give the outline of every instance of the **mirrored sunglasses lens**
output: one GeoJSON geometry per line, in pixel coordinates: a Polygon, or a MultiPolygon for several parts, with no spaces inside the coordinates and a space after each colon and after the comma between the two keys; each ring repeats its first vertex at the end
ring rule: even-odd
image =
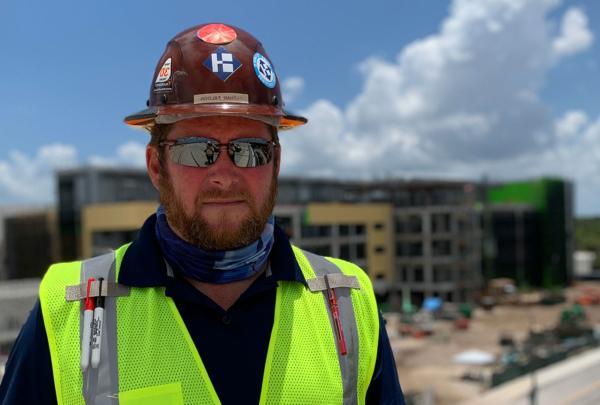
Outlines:
{"type": "Polygon", "coordinates": [[[234,142],[230,144],[229,152],[235,165],[239,167],[248,168],[260,166],[268,164],[272,158],[272,149],[270,144],[254,142],[234,142]]]}
{"type": "Polygon", "coordinates": [[[219,153],[219,148],[207,142],[197,142],[193,143],[177,144],[171,146],[170,153],[171,160],[175,163],[187,166],[196,167],[206,167],[214,163],[218,157],[219,153]]]}

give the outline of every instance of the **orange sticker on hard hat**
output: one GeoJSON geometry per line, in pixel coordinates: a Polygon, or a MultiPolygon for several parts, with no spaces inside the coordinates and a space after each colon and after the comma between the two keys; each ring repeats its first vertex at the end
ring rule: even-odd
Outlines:
{"type": "Polygon", "coordinates": [[[237,35],[234,29],[226,25],[222,24],[209,24],[200,28],[197,32],[198,38],[205,42],[213,44],[226,44],[231,42],[236,39],[237,35]]]}
{"type": "Polygon", "coordinates": [[[167,92],[172,90],[171,76],[172,70],[172,58],[169,57],[164,63],[158,73],[154,83],[154,93],[163,92],[167,92]]]}
{"type": "Polygon", "coordinates": [[[155,83],[159,83],[168,81],[170,79],[171,75],[171,58],[168,58],[160,69],[156,79],[155,83]]]}

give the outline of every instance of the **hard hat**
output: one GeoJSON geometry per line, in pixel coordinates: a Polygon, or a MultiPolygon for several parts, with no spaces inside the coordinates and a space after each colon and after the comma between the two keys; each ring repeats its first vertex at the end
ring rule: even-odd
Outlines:
{"type": "Polygon", "coordinates": [[[280,129],[287,129],[305,124],[307,119],[284,110],[284,105],[281,93],[279,79],[275,73],[273,65],[259,41],[250,34],[236,27],[222,24],[206,24],[187,29],[173,38],[168,44],[156,67],[151,84],[150,95],[146,109],[128,116],[124,119],[125,123],[133,126],[149,128],[156,124],[168,124],[185,119],[204,116],[225,115],[238,116],[262,121],[280,129]]]}

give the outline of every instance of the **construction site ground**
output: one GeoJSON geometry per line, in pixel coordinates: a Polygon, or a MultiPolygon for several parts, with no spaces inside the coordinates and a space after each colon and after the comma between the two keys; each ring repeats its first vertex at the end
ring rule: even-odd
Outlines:
{"type": "MultiPolygon", "coordinates": [[[[386,314],[388,332],[395,357],[401,385],[405,395],[429,390],[434,396],[436,405],[455,404],[476,398],[488,388],[485,383],[465,380],[461,377],[466,373],[485,376],[491,374],[491,368],[487,366],[470,366],[455,364],[452,356],[464,351],[474,349],[485,351],[500,356],[502,347],[498,344],[501,333],[510,333],[517,343],[523,341],[531,328],[548,329],[556,325],[564,308],[573,305],[581,290],[582,282],[566,291],[566,302],[549,306],[543,305],[507,305],[497,306],[488,312],[479,308],[475,310],[468,329],[464,330],[455,330],[452,321],[433,321],[433,335],[419,338],[411,337],[399,337],[399,316],[392,314],[386,314]]],[[[600,305],[592,305],[584,307],[591,325],[600,325],[600,305]]],[[[600,288],[600,282],[584,282],[585,287],[600,288]]]]}

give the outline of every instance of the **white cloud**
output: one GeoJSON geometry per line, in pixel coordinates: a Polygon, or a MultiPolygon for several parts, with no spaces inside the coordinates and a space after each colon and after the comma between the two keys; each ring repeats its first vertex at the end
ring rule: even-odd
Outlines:
{"type": "MultiPolygon", "coordinates": [[[[370,57],[359,65],[363,80],[361,91],[343,108],[326,99],[319,99],[300,111],[310,119],[309,125],[280,136],[283,147],[282,174],[365,178],[389,175],[404,176],[433,176],[479,178],[483,173],[495,178],[519,178],[543,175],[557,175],[575,179],[586,201],[578,205],[583,212],[600,206],[600,174],[600,119],[575,109],[555,118],[540,94],[548,72],[567,58],[590,48],[594,38],[583,9],[571,8],[556,18],[555,11],[562,2],[557,0],[454,0],[438,32],[405,45],[393,60],[370,57]]],[[[78,159],[75,150],[65,145],[53,145],[31,157],[15,151],[0,164],[0,193],[32,198],[53,193],[49,167],[78,159]]],[[[87,162],[99,165],[144,167],[144,145],[131,141],[118,147],[112,156],[91,156],[87,162]]],[[[305,81],[298,76],[282,81],[284,95],[289,103],[303,91],[305,81]]]]}
{"type": "Polygon", "coordinates": [[[95,155],[89,156],[88,163],[94,166],[103,167],[135,167],[142,168],[146,166],[145,153],[146,145],[134,141],[130,141],[117,147],[115,156],[110,157],[95,155]]]}
{"type": "MultiPolygon", "coordinates": [[[[584,177],[598,171],[600,140],[600,121],[591,123],[584,112],[572,111],[556,119],[539,95],[547,73],[565,58],[588,49],[594,39],[587,26],[587,19],[582,9],[572,8],[563,14],[559,33],[553,33],[552,13],[562,2],[554,0],[455,0],[438,33],[415,41],[404,47],[392,61],[369,57],[359,66],[365,80],[360,93],[343,109],[326,100],[319,100],[302,111],[309,119],[309,125],[290,136],[282,135],[283,155],[282,173],[298,175],[331,173],[352,178],[390,175],[462,177],[477,178],[485,173],[495,178],[520,178],[538,175],[560,175],[575,179],[579,185],[590,184],[584,177]],[[286,149],[292,149],[289,161],[286,149]]],[[[600,207],[600,194],[592,202],[600,207]]]]}
{"type": "Polygon", "coordinates": [[[75,166],[78,162],[77,151],[73,146],[56,143],[40,147],[35,155],[31,156],[15,150],[11,151],[7,159],[0,161],[0,195],[3,201],[24,201],[36,203],[48,202],[53,199],[55,186],[54,174],[56,170],[75,166]]]}
{"type": "Polygon", "coordinates": [[[292,76],[283,80],[282,85],[282,91],[285,104],[290,104],[301,94],[304,89],[305,83],[303,78],[298,76],[292,76]]]}
{"type": "Polygon", "coordinates": [[[562,140],[573,138],[589,120],[585,112],[579,111],[568,111],[565,115],[556,121],[555,128],[555,133],[558,138],[562,140]]]}
{"type": "MultiPolygon", "coordinates": [[[[8,158],[0,161],[0,200],[4,203],[16,202],[31,203],[48,203],[55,200],[56,186],[56,179],[55,174],[57,170],[72,168],[82,163],[74,146],[57,143],[43,146],[32,156],[16,150],[10,152],[8,158]]],[[[95,155],[89,157],[86,163],[94,166],[107,167],[145,167],[145,145],[132,141],[121,145],[117,148],[114,156],[110,157],[95,155]]]]}
{"type": "Polygon", "coordinates": [[[561,25],[561,31],[560,36],[555,39],[552,44],[554,53],[558,56],[568,55],[579,52],[586,49],[592,44],[594,36],[588,27],[588,20],[586,15],[580,8],[572,7],[564,15],[561,25]]]}

